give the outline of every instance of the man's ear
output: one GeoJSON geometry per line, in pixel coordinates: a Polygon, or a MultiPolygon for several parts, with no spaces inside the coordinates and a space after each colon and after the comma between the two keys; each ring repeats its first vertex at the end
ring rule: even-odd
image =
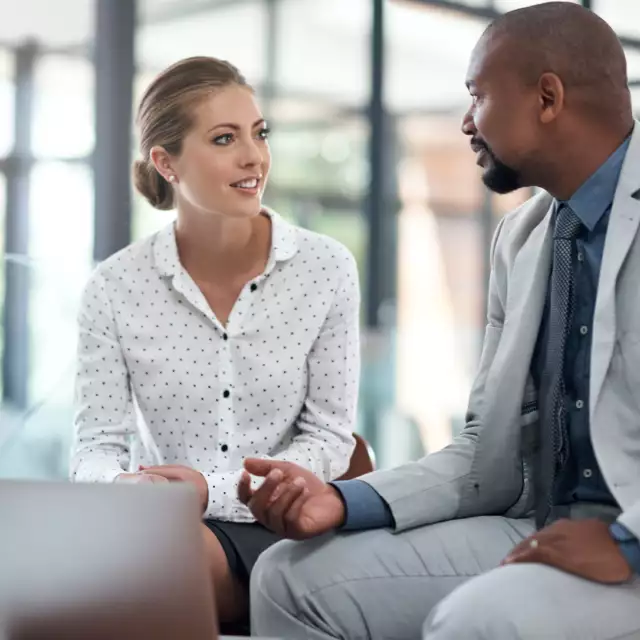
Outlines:
{"type": "Polygon", "coordinates": [[[565,97],[565,90],[561,79],[554,73],[548,72],[542,74],[538,82],[540,109],[540,119],[542,123],[547,124],[556,119],[561,111],[564,107],[565,97]]]}

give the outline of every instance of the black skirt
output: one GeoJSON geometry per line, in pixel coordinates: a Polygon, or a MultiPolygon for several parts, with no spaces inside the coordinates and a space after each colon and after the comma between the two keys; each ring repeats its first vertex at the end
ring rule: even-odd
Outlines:
{"type": "Polygon", "coordinates": [[[202,521],[216,537],[224,550],[231,571],[241,582],[248,585],[252,569],[260,554],[269,547],[283,538],[257,523],[239,523],[208,519],[202,521]]]}

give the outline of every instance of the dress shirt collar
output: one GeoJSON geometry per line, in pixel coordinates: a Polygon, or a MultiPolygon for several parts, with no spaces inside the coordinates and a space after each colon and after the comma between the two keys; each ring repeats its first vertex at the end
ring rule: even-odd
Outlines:
{"type": "MultiPolygon", "coordinates": [[[[279,262],[285,261],[293,257],[298,252],[298,244],[296,228],[271,209],[264,206],[262,210],[272,221],[272,242],[265,275],[269,273],[275,266],[279,262]]],[[[153,247],[155,266],[163,276],[173,276],[182,271],[182,266],[179,259],[175,233],[175,221],[160,230],[153,243],[153,247]]]]}

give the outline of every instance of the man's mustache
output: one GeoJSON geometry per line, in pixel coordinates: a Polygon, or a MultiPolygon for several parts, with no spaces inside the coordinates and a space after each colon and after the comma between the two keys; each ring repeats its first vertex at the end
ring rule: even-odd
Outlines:
{"type": "Polygon", "coordinates": [[[488,146],[480,140],[476,138],[472,138],[470,144],[471,147],[474,152],[485,151],[489,152],[488,146]]]}

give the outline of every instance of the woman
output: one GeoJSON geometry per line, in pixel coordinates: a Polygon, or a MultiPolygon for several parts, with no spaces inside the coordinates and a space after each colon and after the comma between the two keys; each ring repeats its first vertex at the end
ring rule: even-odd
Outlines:
{"type": "Polygon", "coordinates": [[[135,187],[156,209],[177,209],[177,221],[160,232],[117,253],[99,266],[84,292],[79,319],[76,438],[70,473],[74,481],[192,482],[198,490],[203,510],[203,531],[220,619],[225,623],[243,619],[248,609],[248,577],[258,554],[278,538],[255,522],[247,508],[237,500],[236,489],[245,457],[268,457],[300,463],[327,481],[345,472],[351,456],[359,371],[359,293],[355,261],[346,249],[332,239],[292,226],[260,203],[270,169],[269,132],[248,83],[232,65],[212,58],[198,57],[177,62],[154,80],[142,98],[138,114],[142,159],[134,164],[135,187]],[[156,456],[150,465],[133,464],[131,443],[138,434],[156,456]]]}

